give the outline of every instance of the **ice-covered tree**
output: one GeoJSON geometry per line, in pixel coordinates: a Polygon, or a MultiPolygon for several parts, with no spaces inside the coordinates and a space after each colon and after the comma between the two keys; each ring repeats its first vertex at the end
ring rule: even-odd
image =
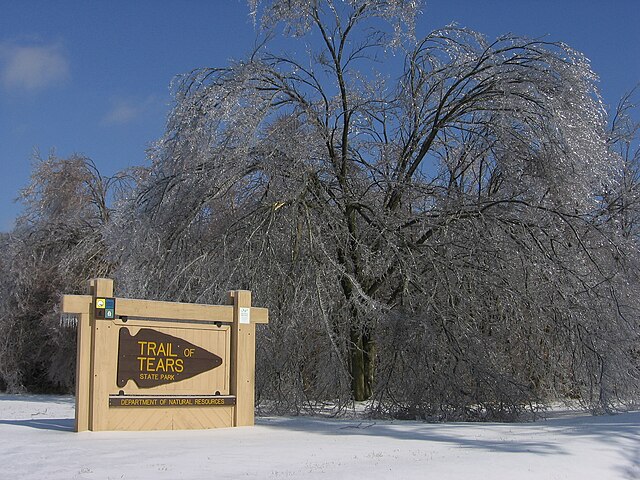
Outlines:
{"type": "Polygon", "coordinates": [[[69,390],[73,388],[75,366],[75,332],[60,322],[57,306],[62,293],[85,293],[87,280],[94,277],[110,275],[113,267],[106,257],[108,248],[102,230],[108,222],[111,211],[109,204],[117,188],[126,179],[123,174],[112,178],[101,175],[90,159],[77,155],[67,158],[60,158],[52,154],[46,159],[36,158],[30,183],[21,193],[20,199],[25,208],[14,229],[0,239],[0,384],[12,391],[27,389],[33,391],[69,390]]]}
{"type": "Polygon", "coordinates": [[[638,365],[631,363],[629,342],[638,340],[638,324],[630,318],[635,293],[620,267],[628,245],[619,242],[619,232],[603,219],[607,193],[616,190],[621,161],[608,140],[607,119],[588,61],[567,45],[509,35],[493,40],[461,27],[449,26],[416,40],[413,26],[419,5],[412,0],[256,1],[248,2],[267,38],[281,33],[286,40],[262,44],[250,57],[221,68],[201,68],[176,78],[174,107],[164,136],[151,152],[152,165],[114,227],[122,283],[127,293],[185,300],[212,301],[227,288],[250,288],[274,315],[261,343],[260,391],[286,409],[301,409],[307,401],[375,398],[378,411],[427,416],[505,415],[537,400],[560,396],[579,398],[592,405],[610,406],[638,387],[638,365]]]}

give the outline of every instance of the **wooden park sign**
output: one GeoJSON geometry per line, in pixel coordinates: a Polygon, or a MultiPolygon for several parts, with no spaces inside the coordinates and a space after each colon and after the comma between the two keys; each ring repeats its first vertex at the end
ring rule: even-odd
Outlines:
{"type": "Polygon", "coordinates": [[[63,295],[61,311],[78,316],[76,383],[76,431],[194,429],[254,425],[255,325],[268,322],[268,310],[251,306],[251,292],[241,290],[229,292],[227,305],[205,305],[131,299],[113,297],[113,281],[109,279],[95,279],[89,282],[90,295],[63,295]]]}

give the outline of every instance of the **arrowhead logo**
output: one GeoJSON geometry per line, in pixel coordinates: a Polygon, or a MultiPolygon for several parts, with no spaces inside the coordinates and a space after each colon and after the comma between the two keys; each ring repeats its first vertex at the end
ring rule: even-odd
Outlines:
{"type": "Polygon", "coordinates": [[[117,386],[121,388],[125,386],[128,380],[133,380],[139,388],[148,388],[184,380],[213,369],[222,364],[222,358],[208,351],[185,340],[154,330],[146,328],[140,329],[136,335],[132,336],[126,326],[119,329],[119,345],[117,375],[117,386]]]}

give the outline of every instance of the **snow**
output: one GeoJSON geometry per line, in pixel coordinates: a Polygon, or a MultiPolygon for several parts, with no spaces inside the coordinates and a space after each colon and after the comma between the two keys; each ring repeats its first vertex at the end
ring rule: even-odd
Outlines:
{"type": "Polygon", "coordinates": [[[124,432],[73,432],[74,399],[64,396],[0,395],[0,478],[21,479],[323,479],[510,479],[640,479],[640,412],[595,417],[573,413],[531,423],[506,424],[492,423],[459,423],[431,424],[418,422],[330,419],[306,417],[277,417],[257,418],[257,426],[201,431],[124,432]]]}

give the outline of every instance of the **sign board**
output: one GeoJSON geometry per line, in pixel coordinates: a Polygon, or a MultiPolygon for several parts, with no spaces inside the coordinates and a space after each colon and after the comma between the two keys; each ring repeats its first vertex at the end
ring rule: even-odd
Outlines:
{"type": "Polygon", "coordinates": [[[117,387],[124,387],[129,380],[133,380],[139,388],[148,388],[170,383],[182,381],[220,366],[223,362],[221,357],[185,340],[159,331],[146,328],[140,329],[133,337],[127,327],[119,327],[119,347],[117,373],[117,387]]]}
{"type": "Polygon", "coordinates": [[[113,297],[113,282],[108,279],[95,279],[90,282],[90,295],[63,295],[61,312],[78,315],[78,348],[76,382],[76,431],[91,430],[144,430],[209,428],[254,425],[255,324],[268,323],[268,310],[251,306],[251,294],[247,291],[229,291],[229,305],[204,305],[117,298],[113,297]]]}

